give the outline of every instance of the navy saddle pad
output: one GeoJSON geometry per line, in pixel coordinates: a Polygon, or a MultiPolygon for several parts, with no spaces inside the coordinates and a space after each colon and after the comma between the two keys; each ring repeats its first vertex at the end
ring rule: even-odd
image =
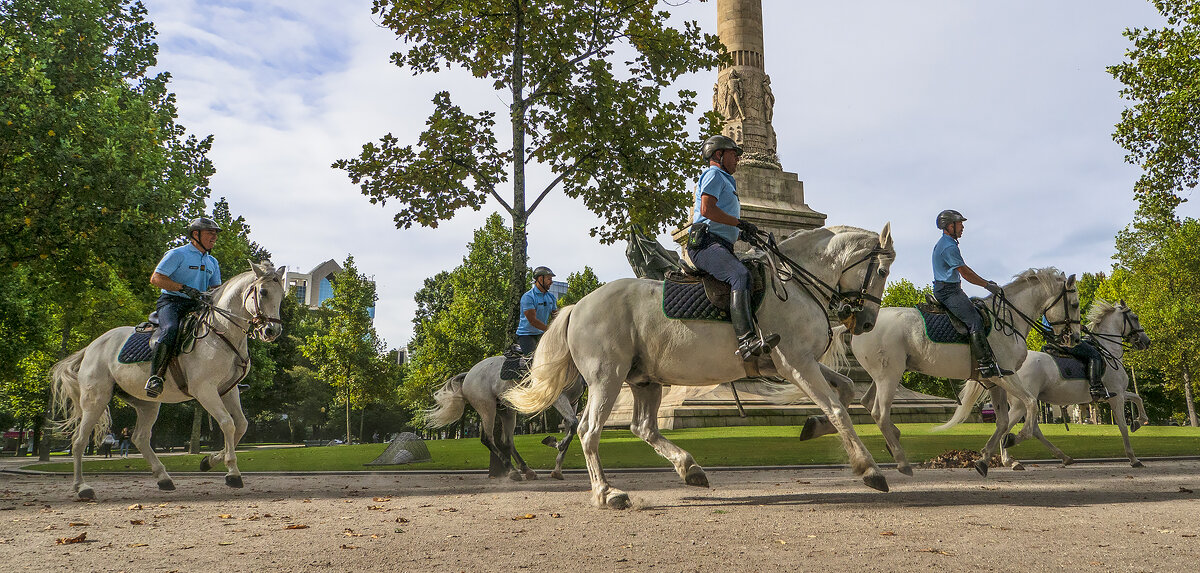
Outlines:
{"type": "MultiPolygon", "coordinates": [[[[941,343],[969,344],[969,335],[959,333],[951,322],[949,315],[942,313],[931,313],[922,308],[918,307],[925,325],[926,334],[930,341],[941,343]]],[[[985,333],[991,333],[991,323],[986,314],[981,314],[984,318],[985,333]]]]}
{"type": "Polygon", "coordinates": [[[149,345],[150,338],[155,331],[138,332],[136,331],[128,337],[118,355],[118,362],[125,364],[131,364],[149,361],[152,356],[152,350],[149,345]]]}
{"type": "Polygon", "coordinates": [[[528,371],[532,360],[532,356],[512,355],[505,353],[505,358],[500,375],[501,380],[517,380],[523,377],[528,371]]]}
{"type": "Polygon", "coordinates": [[[1086,366],[1083,361],[1072,356],[1060,356],[1051,354],[1057,365],[1063,379],[1081,379],[1088,380],[1086,366]]]}

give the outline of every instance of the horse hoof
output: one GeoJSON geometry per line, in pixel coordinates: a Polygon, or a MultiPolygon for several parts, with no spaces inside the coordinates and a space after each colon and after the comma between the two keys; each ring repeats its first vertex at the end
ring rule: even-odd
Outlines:
{"type": "Polygon", "coordinates": [[[242,479],[240,475],[226,475],[225,478],[226,485],[233,488],[242,488],[244,484],[242,479]]]}
{"type": "Polygon", "coordinates": [[[564,480],[564,477],[562,473],[558,471],[555,471],[550,474],[550,477],[553,479],[560,480],[564,480]]]}
{"type": "Polygon", "coordinates": [[[1013,433],[1009,433],[1004,436],[1002,441],[1002,445],[1006,448],[1010,448],[1016,445],[1017,441],[1016,437],[1013,433]]]}
{"type": "Polygon", "coordinates": [[[687,485],[707,488],[710,487],[706,473],[698,466],[692,466],[687,472],[685,476],[685,482],[687,485]]]}
{"type": "Polygon", "coordinates": [[[1021,463],[1019,461],[1011,465],[1011,470],[1016,471],[1024,471],[1026,470],[1025,466],[1021,463]]]}
{"type": "Polygon", "coordinates": [[[1144,464],[1140,461],[1136,461],[1131,463],[1131,467],[1135,468],[1139,468],[1144,467],[1144,464]]]}
{"type": "Polygon", "coordinates": [[[1139,420],[1134,420],[1130,426],[1130,430],[1131,432],[1135,432],[1139,430],[1142,426],[1142,425],[1139,420]]]}
{"type": "Polygon", "coordinates": [[[557,439],[553,436],[547,436],[540,442],[543,444],[550,447],[557,447],[557,439]]]}
{"type": "Polygon", "coordinates": [[[525,476],[518,471],[514,470],[510,472],[509,471],[508,476],[511,481],[521,482],[525,480],[525,476]]]}
{"type": "Polygon", "coordinates": [[[166,478],[167,479],[162,479],[157,482],[157,486],[160,490],[165,491],[173,491],[176,489],[172,479],[166,478]]]}
{"type": "Polygon", "coordinates": [[[800,441],[805,441],[817,437],[816,435],[817,426],[825,416],[811,416],[806,420],[799,438],[800,441]]]}
{"type": "Polygon", "coordinates": [[[608,508],[618,510],[623,510],[631,507],[631,503],[627,493],[622,493],[609,494],[606,500],[606,504],[608,508]]]}
{"type": "Polygon", "coordinates": [[[903,466],[897,466],[897,471],[903,474],[910,477],[914,475],[914,471],[911,465],[905,465],[903,466]]]}
{"type": "Polygon", "coordinates": [[[1071,465],[1075,463],[1075,459],[1068,457],[1063,460],[1062,459],[1062,463],[1063,467],[1071,465]]]}
{"type": "Polygon", "coordinates": [[[200,463],[200,471],[204,472],[209,470],[213,467],[210,461],[209,456],[205,456],[200,463]]]}
{"type": "Polygon", "coordinates": [[[988,463],[982,460],[979,460],[974,463],[975,468],[980,475],[987,478],[988,472],[988,463]]]}
{"type": "Polygon", "coordinates": [[[538,480],[538,474],[534,471],[530,469],[530,470],[525,471],[524,476],[527,480],[538,480]]]}
{"type": "Polygon", "coordinates": [[[91,487],[84,487],[77,492],[77,496],[78,500],[83,501],[89,501],[94,500],[95,496],[94,491],[91,487]]]}
{"type": "Polygon", "coordinates": [[[889,492],[889,487],[884,476],[881,474],[875,473],[877,474],[864,475],[863,480],[864,484],[873,489],[883,492],[889,492]]]}

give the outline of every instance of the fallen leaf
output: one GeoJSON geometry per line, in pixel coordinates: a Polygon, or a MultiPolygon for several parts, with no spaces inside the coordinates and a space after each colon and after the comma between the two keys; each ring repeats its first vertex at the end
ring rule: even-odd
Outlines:
{"type": "Polygon", "coordinates": [[[43,531],[56,530],[57,528],[57,526],[53,525],[49,525],[44,528],[43,527],[43,531]]]}
{"type": "Polygon", "coordinates": [[[456,512],[459,510],[456,508],[445,508],[440,510],[440,511],[447,512],[456,512]]]}
{"type": "Polygon", "coordinates": [[[347,537],[361,537],[364,535],[360,533],[356,533],[351,529],[346,529],[344,530],[343,535],[347,537]]]}
{"type": "Polygon", "coordinates": [[[1195,534],[1182,534],[1182,537],[1189,538],[1193,538],[1198,536],[1195,534]]]}
{"type": "Polygon", "coordinates": [[[552,518],[560,518],[562,517],[561,514],[557,513],[551,513],[550,516],[552,518]]]}
{"type": "Polygon", "coordinates": [[[234,541],[221,541],[217,544],[220,546],[225,546],[232,545],[234,541]]]}
{"type": "Polygon", "coordinates": [[[231,519],[233,516],[230,514],[220,514],[218,517],[222,519],[231,519]]]}
{"type": "Polygon", "coordinates": [[[534,519],[536,516],[533,514],[527,514],[519,516],[518,516],[511,518],[514,520],[521,520],[534,519]]]}
{"type": "Polygon", "coordinates": [[[890,531],[884,531],[879,534],[882,536],[894,536],[897,534],[893,531],[888,530],[890,531]]]}
{"type": "Polygon", "coordinates": [[[164,502],[157,505],[159,508],[167,507],[169,504],[168,502],[164,502]]]}
{"type": "Polygon", "coordinates": [[[127,507],[128,510],[139,510],[143,509],[143,508],[142,504],[134,504],[127,507]]]}
{"type": "Polygon", "coordinates": [[[87,532],[85,531],[79,534],[78,536],[61,538],[57,539],[57,544],[72,544],[84,542],[86,539],[87,532]]]}
{"type": "Polygon", "coordinates": [[[139,519],[135,520],[130,520],[130,524],[133,525],[144,525],[146,521],[139,519]]]}
{"type": "Polygon", "coordinates": [[[948,556],[953,556],[954,554],[946,551],[934,548],[926,548],[917,551],[922,552],[938,554],[948,556]]]}
{"type": "Polygon", "coordinates": [[[378,505],[370,505],[372,506],[368,506],[368,510],[380,510],[385,509],[384,506],[378,505]]]}
{"type": "Polygon", "coordinates": [[[397,517],[394,521],[397,523],[409,523],[409,519],[402,517],[397,517]]]}
{"type": "Polygon", "coordinates": [[[391,497],[374,497],[371,501],[378,502],[386,502],[391,501],[391,497]]]}
{"type": "Polygon", "coordinates": [[[403,529],[402,529],[398,527],[396,528],[394,528],[394,533],[403,533],[403,529]]]}
{"type": "Polygon", "coordinates": [[[1181,486],[1180,488],[1179,486],[1179,493],[1193,493],[1193,490],[1186,488],[1181,486]]]}
{"type": "Polygon", "coordinates": [[[786,545],[787,543],[786,541],[781,539],[777,539],[776,542],[782,545],[786,545]]]}
{"type": "Polygon", "coordinates": [[[146,543],[131,543],[133,544],[129,544],[126,546],[132,548],[141,547],[146,547],[150,545],[146,543]]]}
{"type": "Polygon", "coordinates": [[[307,529],[310,526],[302,524],[291,524],[284,527],[284,529],[289,530],[307,529]]]}

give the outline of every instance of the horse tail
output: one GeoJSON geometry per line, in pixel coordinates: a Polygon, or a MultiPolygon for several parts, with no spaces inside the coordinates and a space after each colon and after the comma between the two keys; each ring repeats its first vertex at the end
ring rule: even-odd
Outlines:
{"type": "Polygon", "coordinates": [[[533,364],[528,374],[515,386],[503,394],[502,398],[520,412],[528,414],[538,413],[550,407],[563,392],[580,374],[573,360],[568,344],[568,328],[573,305],[560,309],[557,318],[542,336],[534,355],[533,364]]]}
{"type": "Polygon", "coordinates": [[[461,417],[465,407],[465,400],[463,395],[462,388],[467,373],[460,373],[448,379],[438,391],[433,396],[438,405],[425,411],[425,425],[430,428],[439,428],[458,421],[461,417]]]}
{"type": "Polygon", "coordinates": [[[820,362],[826,366],[836,371],[841,371],[846,370],[849,366],[849,362],[847,358],[847,346],[843,335],[846,331],[847,327],[843,325],[839,325],[831,329],[832,337],[830,345],[825,354],[821,357],[820,362]]]}
{"type": "Polygon", "coordinates": [[[52,402],[52,413],[58,413],[62,414],[62,420],[55,420],[54,425],[55,429],[62,432],[73,434],[81,421],[83,411],[80,398],[81,390],[78,381],[78,372],[85,353],[85,349],[81,349],[51,366],[49,373],[51,380],[52,402]]]}
{"type": "Polygon", "coordinates": [[[979,382],[972,380],[967,380],[960,391],[959,396],[959,405],[951,419],[944,424],[932,428],[933,431],[944,431],[964,421],[969,415],[973,409],[976,403],[980,401],[984,394],[985,388],[979,382]]]}

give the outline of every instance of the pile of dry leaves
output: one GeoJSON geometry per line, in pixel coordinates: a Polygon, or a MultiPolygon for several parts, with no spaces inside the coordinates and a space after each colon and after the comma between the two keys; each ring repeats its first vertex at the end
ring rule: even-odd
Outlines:
{"type": "MultiPolygon", "coordinates": [[[[951,449],[937,456],[919,464],[917,467],[928,469],[955,468],[973,468],[976,461],[977,461],[983,456],[979,451],[971,450],[963,450],[951,449]]],[[[999,453],[992,456],[989,466],[995,467],[1001,464],[999,453]]]]}

